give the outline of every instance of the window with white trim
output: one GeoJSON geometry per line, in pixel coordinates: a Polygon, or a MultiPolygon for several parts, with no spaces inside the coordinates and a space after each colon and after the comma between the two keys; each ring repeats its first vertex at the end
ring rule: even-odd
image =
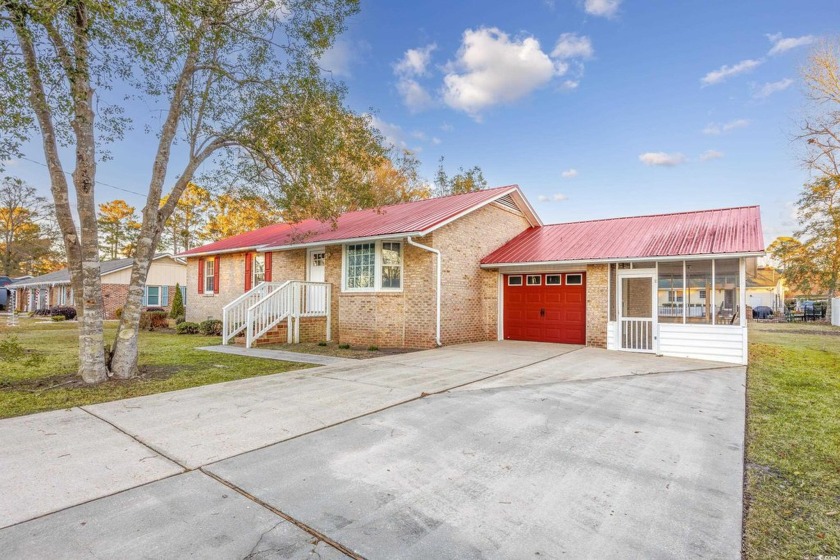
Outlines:
{"type": "Polygon", "coordinates": [[[561,285],[561,275],[557,274],[558,275],[546,275],[546,285],[561,285]]]}
{"type": "Polygon", "coordinates": [[[526,278],[526,284],[529,285],[541,285],[541,275],[528,275],[526,278]]]}
{"type": "Polygon", "coordinates": [[[360,289],[374,289],[375,285],[376,255],[376,247],[375,243],[364,243],[360,244],[352,244],[346,246],[346,280],[345,285],[347,290],[360,289]]]}
{"type": "Polygon", "coordinates": [[[252,264],[252,286],[254,286],[265,281],[265,253],[258,253],[253,255],[252,264]]]}
{"type": "Polygon", "coordinates": [[[582,274],[566,274],[566,285],[582,285],[583,281],[582,280],[582,274]]]}
{"type": "Polygon", "coordinates": [[[215,290],[215,258],[207,258],[204,263],[205,268],[204,275],[204,284],[205,282],[204,291],[206,293],[213,293],[215,290]]]}
{"type": "Polygon", "coordinates": [[[146,293],[145,296],[146,306],[153,307],[160,306],[160,286],[146,286],[145,289],[146,293]]]}
{"type": "Polygon", "coordinates": [[[344,245],[343,288],[346,291],[400,291],[402,287],[403,259],[401,242],[389,241],[380,241],[344,245]]]}
{"type": "Polygon", "coordinates": [[[523,283],[523,277],[518,275],[514,276],[508,276],[508,285],[511,286],[521,286],[523,283]]]}
{"type": "Polygon", "coordinates": [[[397,242],[382,242],[382,252],[381,287],[384,289],[401,289],[401,284],[402,260],[401,247],[401,243],[397,242]]]}

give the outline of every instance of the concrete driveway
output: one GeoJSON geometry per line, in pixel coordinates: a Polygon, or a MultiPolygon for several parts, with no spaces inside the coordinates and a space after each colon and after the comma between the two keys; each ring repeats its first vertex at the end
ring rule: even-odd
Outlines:
{"type": "Polygon", "coordinates": [[[156,557],[257,558],[548,558],[563,557],[681,558],[737,558],[740,554],[744,395],[744,367],[558,345],[504,342],[465,345],[221,384],[0,422],[0,547],[11,557],[35,558],[156,557]]]}

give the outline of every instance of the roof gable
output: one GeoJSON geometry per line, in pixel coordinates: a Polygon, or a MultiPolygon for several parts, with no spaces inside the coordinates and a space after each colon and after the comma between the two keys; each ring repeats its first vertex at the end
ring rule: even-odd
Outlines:
{"type": "Polygon", "coordinates": [[[555,224],[527,230],[503,246],[482,259],[482,265],[524,263],[575,262],[615,259],[635,259],[722,254],[762,254],[764,249],[759,206],[745,207],[555,224]]]}
{"type": "Polygon", "coordinates": [[[248,250],[288,249],[295,247],[335,243],[351,240],[410,235],[425,235],[487,204],[504,199],[503,206],[515,205],[534,226],[542,224],[516,184],[469,193],[428,199],[373,209],[348,212],[338,217],[335,224],[312,219],[293,224],[277,224],[228,238],[181,253],[182,257],[248,250]]]}
{"type": "MultiPolygon", "coordinates": [[[[65,268],[54,272],[39,276],[26,278],[12,283],[13,287],[25,287],[31,285],[66,284],[70,282],[69,270],[65,268]]],[[[133,258],[124,258],[100,262],[101,277],[113,273],[133,266],[133,258]]],[[[157,259],[168,258],[181,265],[185,265],[184,261],[167,253],[161,253],[154,256],[152,260],[152,266],[157,259]]]]}

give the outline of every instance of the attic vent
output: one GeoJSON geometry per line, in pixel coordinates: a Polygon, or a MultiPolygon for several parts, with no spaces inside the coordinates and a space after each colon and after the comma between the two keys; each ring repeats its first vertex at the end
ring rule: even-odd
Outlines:
{"type": "Polygon", "coordinates": [[[518,206],[511,196],[512,195],[506,195],[500,198],[495,201],[496,204],[503,207],[508,210],[512,211],[518,214],[522,214],[518,206]]]}

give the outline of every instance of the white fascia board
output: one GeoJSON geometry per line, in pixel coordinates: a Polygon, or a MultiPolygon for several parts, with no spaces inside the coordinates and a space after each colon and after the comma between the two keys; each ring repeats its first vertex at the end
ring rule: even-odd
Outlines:
{"type": "Polygon", "coordinates": [[[520,262],[506,263],[491,263],[481,264],[480,267],[484,269],[500,269],[525,266],[572,266],[594,264],[659,261],[657,262],[674,261],[705,260],[712,259],[737,258],[765,256],[765,252],[703,254],[699,255],[635,257],[627,258],[616,258],[594,259],[551,261],[520,262]]]}
{"type": "Polygon", "coordinates": [[[323,247],[333,245],[340,245],[356,243],[362,243],[371,241],[401,239],[407,237],[421,237],[427,235],[429,232],[405,232],[403,233],[396,233],[354,238],[346,238],[326,241],[322,240],[314,242],[277,246],[266,246],[256,249],[259,252],[266,252],[281,251],[304,248],[323,247]]]}

